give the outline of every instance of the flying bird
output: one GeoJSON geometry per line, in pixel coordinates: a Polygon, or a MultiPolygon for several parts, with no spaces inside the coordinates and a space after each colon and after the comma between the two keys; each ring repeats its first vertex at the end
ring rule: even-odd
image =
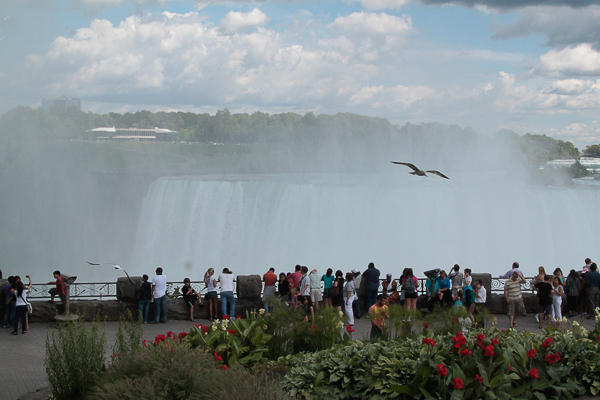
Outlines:
{"type": "Polygon", "coordinates": [[[404,165],[412,169],[414,171],[409,174],[420,176],[426,176],[428,175],[425,173],[430,173],[435,174],[443,178],[448,179],[450,179],[449,178],[440,172],[435,170],[430,170],[424,171],[417,168],[414,164],[401,162],[397,162],[391,161],[391,163],[395,164],[404,165]]]}
{"type": "Polygon", "coordinates": [[[107,265],[111,265],[115,268],[114,269],[122,270],[127,276],[131,284],[135,284],[134,283],[127,272],[123,269],[120,265],[112,263],[95,263],[87,262],[88,264],[94,266],[107,265]]]}

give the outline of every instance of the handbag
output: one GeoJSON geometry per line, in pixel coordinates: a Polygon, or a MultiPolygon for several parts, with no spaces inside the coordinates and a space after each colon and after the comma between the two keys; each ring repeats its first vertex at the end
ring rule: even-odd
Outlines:
{"type": "Polygon", "coordinates": [[[338,281],[334,281],[331,289],[331,293],[332,297],[335,297],[339,295],[339,288],[337,286],[338,285],[338,281]],[[335,286],[333,286],[334,284],[335,286]]]}
{"type": "Polygon", "coordinates": [[[26,299],[25,301],[25,299],[21,294],[21,297],[26,304],[27,308],[27,314],[30,315],[32,314],[32,306],[29,302],[28,303],[26,299]]]}

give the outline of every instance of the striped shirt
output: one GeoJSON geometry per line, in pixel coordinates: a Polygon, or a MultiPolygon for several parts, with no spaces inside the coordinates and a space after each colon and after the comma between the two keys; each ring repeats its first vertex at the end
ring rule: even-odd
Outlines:
{"type": "Polygon", "coordinates": [[[507,294],[509,300],[517,300],[522,298],[521,287],[520,279],[516,281],[510,279],[506,281],[505,286],[505,290],[507,294]]]}

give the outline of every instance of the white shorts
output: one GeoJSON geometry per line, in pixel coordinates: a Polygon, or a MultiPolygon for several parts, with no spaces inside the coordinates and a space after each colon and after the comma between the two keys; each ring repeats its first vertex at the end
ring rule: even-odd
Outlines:
{"type": "Polygon", "coordinates": [[[314,303],[321,302],[323,299],[322,294],[320,289],[310,289],[310,298],[312,303],[314,303]]]}

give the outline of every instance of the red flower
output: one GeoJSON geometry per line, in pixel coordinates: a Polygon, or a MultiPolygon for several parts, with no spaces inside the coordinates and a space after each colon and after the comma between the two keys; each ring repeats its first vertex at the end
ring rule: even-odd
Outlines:
{"type": "Polygon", "coordinates": [[[465,357],[470,356],[472,353],[472,351],[471,351],[466,348],[461,351],[460,352],[461,355],[465,357]]]}
{"type": "Polygon", "coordinates": [[[539,379],[539,370],[536,368],[532,368],[529,373],[529,377],[532,379],[539,379]]]}
{"type": "Polygon", "coordinates": [[[205,326],[201,324],[201,328],[204,333],[207,333],[209,331],[209,327],[205,326]]]}
{"type": "Polygon", "coordinates": [[[424,328],[427,329],[429,328],[429,324],[426,322],[424,322],[423,325],[424,328]]]}
{"type": "Polygon", "coordinates": [[[461,347],[465,346],[466,344],[466,339],[460,331],[452,338],[453,344],[454,342],[453,346],[455,349],[455,351],[459,351],[461,347]]]}
{"type": "Polygon", "coordinates": [[[238,316],[235,318],[236,320],[241,318],[241,316],[238,316]]]}
{"type": "Polygon", "coordinates": [[[174,335],[175,334],[171,331],[167,332],[167,334],[168,337],[173,337],[174,335]]]}
{"type": "Polygon", "coordinates": [[[493,345],[489,345],[485,347],[484,356],[487,357],[493,357],[494,355],[494,349],[493,345]]]}
{"type": "Polygon", "coordinates": [[[347,325],[346,331],[350,333],[354,332],[356,331],[352,328],[353,327],[349,325],[348,327],[347,325]]]}
{"type": "Polygon", "coordinates": [[[236,333],[236,331],[232,330],[228,330],[230,329],[226,330],[232,335],[235,335],[236,333]]]}
{"type": "Polygon", "coordinates": [[[547,348],[551,346],[554,341],[555,340],[551,338],[547,338],[542,344],[542,347],[547,348]]]}
{"type": "Polygon", "coordinates": [[[453,384],[456,390],[459,390],[463,388],[464,387],[464,383],[463,383],[462,379],[458,378],[454,378],[453,380],[453,384]]]}
{"type": "Polygon", "coordinates": [[[597,338],[600,342],[600,334],[599,335],[598,333],[597,338]]]}
{"type": "Polygon", "coordinates": [[[561,357],[559,353],[550,353],[545,356],[546,360],[547,361],[549,365],[553,365],[555,362],[559,362],[561,359],[561,357]]]}
{"type": "Polygon", "coordinates": [[[477,337],[477,341],[476,346],[477,346],[483,349],[484,348],[484,344],[485,336],[484,334],[478,334],[477,337]]]}
{"type": "Polygon", "coordinates": [[[230,316],[228,315],[223,315],[222,319],[225,320],[229,320],[230,318],[230,316]]]}
{"type": "Polygon", "coordinates": [[[479,376],[477,373],[476,376],[475,381],[476,381],[481,384],[481,382],[482,384],[484,380],[482,376],[479,376]]]}
{"type": "Polygon", "coordinates": [[[226,370],[229,368],[225,365],[223,365],[222,364],[221,369],[226,370]]]}
{"type": "Polygon", "coordinates": [[[527,357],[530,359],[532,359],[536,357],[537,351],[533,349],[531,349],[531,350],[527,352],[527,357]]]}
{"type": "Polygon", "coordinates": [[[433,347],[435,346],[437,342],[434,340],[430,338],[423,338],[423,344],[432,346],[433,347]]]}
{"type": "Polygon", "coordinates": [[[222,361],[222,357],[216,352],[215,352],[214,356],[213,356],[216,361],[222,361]]]}
{"type": "Polygon", "coordinates": [[[317,326],[313,324],[313,326],[312,324],[310,328],[313,330],[316,330],[317,328],[317,326]]]}
{"type": "Polygon", "coordinates": [[[492,340],[491,338],[491,344],[494,345],[498,345],[499,342],[497,338],[493,338],[492,340]]]}
{"type": "Polygon", "coordinates": [[[512,363],[509,367],[509,369],[512,373],[513,369],[512,363]]]}
{"type": "Polygon", "coordinates": [[[147,347],[147,341],[146,340],[142,340],[142,343],[144,347],[147,347]]]}
{"type": "Polygon", "coordinates": [[[186,332],[182,332],[180,333],[179,333],[178,337],[181,339],[187,337],[187,333],[186,332]]]}
{"type": "Polygon", "coordinates": [[[157,335],[156,335],[155,339],[155,343],[157,344],[163,341],[166,341],[166,336],[164,335],[159,335],[161,334],[157,335]]]}
{"type": "Polygon", "coordinates": [[[445,377],[447,374],[447,369],[443,364],[439,364],[437,367],[437,374],[445,377]]]}
{"type": "Polygon", "coordinates": [[[203,324],[199,325],[195,323],[194,324],[194,325],[197,329],[201,327],[199,326],[203,326],[201,325],[203,324]]]}

